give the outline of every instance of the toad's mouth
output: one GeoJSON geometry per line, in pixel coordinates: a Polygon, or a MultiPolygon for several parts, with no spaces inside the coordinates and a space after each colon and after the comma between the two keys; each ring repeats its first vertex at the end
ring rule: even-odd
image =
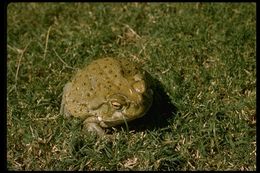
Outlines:
{"type": "Polygon", "coordinates": [[[116,125],[121,124],[124,122],[133,120],[141,117],[145,115],[150,108],[152,104],[153,100],[153,91],[150,89],[143,93],[143,94],[139,95],[139,98],[135,100],[136,101],[130,100],[124,95],[120,93],[121,94],[115,94],[111,95],[106,99],[109,101],[106,102],[108,110],[105,116],[101,114],[98,121],[103,122],[109,126],[113,126],[116,125]]]}
{"type": "Polygon", "coordinates": [[[145,115],[150,108],[152,104],[152,99],[148,99],[150,100],[146,102],[140,105],[141,104],[130,104],[130,106],[122,110],[118,111],[118,110],[113,113],[112,116],[109,117],[105,116],[102,118],[100,116],[99,120],[105,123],[109,127],[121,124],[125,122],[128,122],[141,117],[145,115]],[[105,118],[106,117],[108,118],[105,118]]]}
{"type": "Polygon", "coordinates": [[[145,115],[150,108],[152,104],[153,100],[153,93],[151,89],[150,89],[142,95],[143,98],[141,99],[142,101],[138,103],[133,103],[133,101],[130,105],[129,103],[129,107],[123,111],[123,113],[128,120],[130,120],[134,119],[139,118],[145,115]]]}

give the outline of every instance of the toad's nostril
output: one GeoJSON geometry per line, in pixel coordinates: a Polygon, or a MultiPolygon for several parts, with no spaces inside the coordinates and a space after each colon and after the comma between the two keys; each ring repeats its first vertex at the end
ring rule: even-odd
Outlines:
{"type": "Polygon", "coordinates": [[[134,90],[139,93],[144,93],[146,89],[145,82],[141,80],[142,81],[135,82],[133,85],[134,90]]]}

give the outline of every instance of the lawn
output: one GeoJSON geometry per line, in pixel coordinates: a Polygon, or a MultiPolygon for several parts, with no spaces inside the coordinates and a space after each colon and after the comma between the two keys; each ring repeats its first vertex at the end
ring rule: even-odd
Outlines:
{"type": "MultiPolygon", "coordinates": [[[[251,3],[10,3],[7,9],[7,169],[12,170],[256,170],[256,3],[251,3]],[[77,68],[81,68],[95,58],[109,56],[127,58],[140,64],[161,85],[165,95],[160,94],[162,101],[168,98],[170,103],[175,109],[167,113],[167,117],[161,112],[157,111],[157,119],[166,122],[162,127],[151,121],[149,128],[138,128],[137,121],[131,122],[131,128],[127,129],[122,127],[110,129],[111,138],[104,137],[100,138],[82,131],[81,121],[77,119],[67,119],[59,114],[63,86],[71,79],[77,68]]],[[[155,111],[164,106],[155,103],[146,117],[152,117],[155,111]]]]}

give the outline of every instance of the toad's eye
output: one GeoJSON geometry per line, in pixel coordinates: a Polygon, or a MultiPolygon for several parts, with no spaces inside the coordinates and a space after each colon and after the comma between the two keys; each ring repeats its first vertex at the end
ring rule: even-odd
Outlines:
{"type": "Polygon", "coordinates": [[[123,108],[123,105],[115,101],[112,101],[111,103],[114,109],[119,110],[123,108]]]}
{"type": "Polygon", "coordinates": [[[128,103],[127,105],[126,97],[120,94],[115,94],[110,96],[109,95],[108,99],[110,103],[111,107],[113,107],[113,109],[117,110],[121,110],[126,107],[127,107],[128,103]]]}

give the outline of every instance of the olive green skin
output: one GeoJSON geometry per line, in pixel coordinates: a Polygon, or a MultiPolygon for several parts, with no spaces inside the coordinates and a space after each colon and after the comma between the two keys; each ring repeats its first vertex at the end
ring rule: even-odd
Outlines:
{"type": "Polygon", "coordinates": [[[71,116],[83,118],[85,127],[90,131],[94,131],[101,135],[104,134],[103,128],[115,126],[141,117],[149,110],[153,100],[153,92],[150,86],[149,80],[146,77],[146,72],[144,71],[135,64],[125,59],[108,58],[96,59],[84,68],[78,71],[71,81],[64,86],[60,112],[66,116],[71,116]]]}

